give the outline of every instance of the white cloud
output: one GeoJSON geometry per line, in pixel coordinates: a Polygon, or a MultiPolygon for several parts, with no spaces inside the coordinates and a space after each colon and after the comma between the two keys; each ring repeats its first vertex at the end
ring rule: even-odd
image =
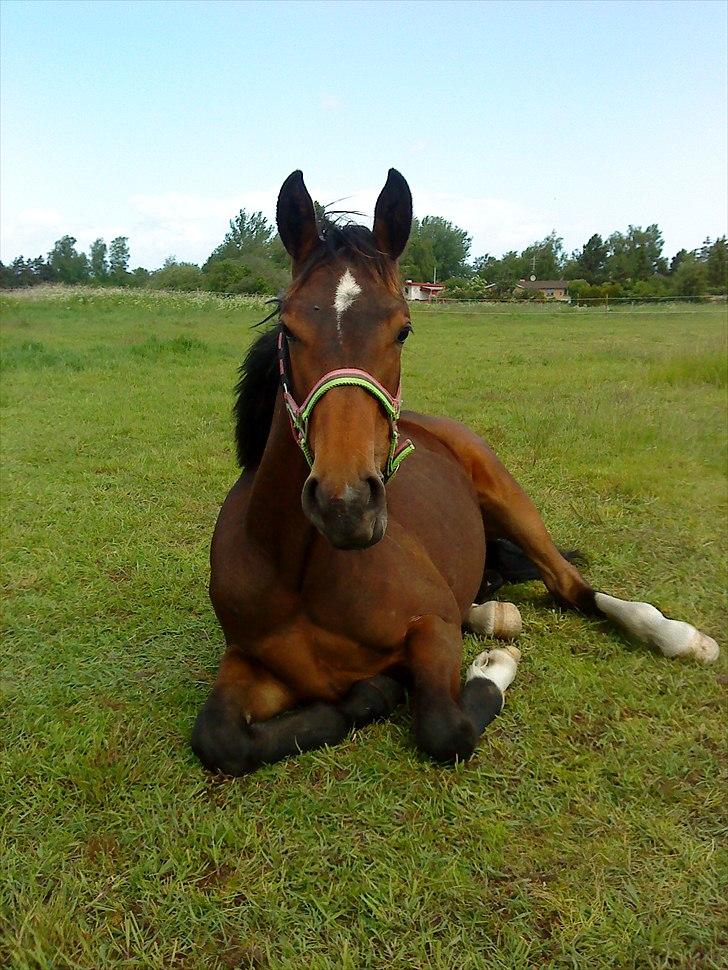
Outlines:
{"type": "Polygon", "coordinates": [[[14,216],[3,216],[2,231],[0,235],[4,260],[9,260],[21,254],[26,257],[35,257],[48,251],[55,239],[66,232],[63,214],[55,209],[27,208],[21,210],[14,216]]]}
{"type": "Polygon", "coordinates": [[[222,240],[227,230],[229,222],[241,208],[249,212],[262,210],[267,217],[272,218],[271,209],[275,202],[276,192],[271,190],[221,196],[207,196],[174,192],[155,195],[135,195],[130,198],[133,228],[129,233],[134,252],[134,259],[142,265],[157,266],[169,255],[175,255],[180,259],[203,262],[222,240]]]}
{"type": "Polygon", "coordinates": [[[320,105],[323,110],[330,112],[337,112],[343,108],[343,102],[341,98],[330,92],[326,92],[320,96],[320,105]]]}
{"type": "MultiPolygon", "coordinates": [[[[508,199],[451,193],[431,192],[423,191],[414,192],[414,208],[416,216],[434,215],[442,217],[467,230],[473,239],[471,254],[476,257],[487,252],[498,256],[510,249],[521,249],[538,239],[542,238],[552,230],[556,221],[554,214],[545,210],[535,211],[519,203],[508,199]]],[[[337,207],[365,213],[364,223],[371,225],[376,199],[381,187],[374,189],[363,189],[354,191],[337,207]]],[[[320,201],[325,202],[336,197],[332,192],[311,193],[320,201]]]]}
{"type": "MultiPolygon", "coordinates": [[[[205,195],[172,191],[158,194],[139,194],[128,197],[125,214],[96,224],[80,223],[56,209],[25,209],[5,222],[2,235],[4,260],[20,254],[31,256],[47,252],[57,238],[66,233],[76,236],[79,249],[87,250],[92,240],[100,236],[108,242],[116,235],[129,236],[132,264],[155,268],[172,254],[179,259],[202,263],[223,239],[230,219],[242,208],[249,212],[260,211],[273,221],[278,185],[251,192],[220,195],[205,195]]],[[[477,256],[487,252],[499,255],[508,248],[520,249],[547,234],[559,222],[556,214],[546,210],[535,211],[509,199],[452,193],[430,192],[426,190],[415,192],[415,212],[417,216],[439,215],[466,229],[473,236],[472,255],[477,256]]],[[[356,189],[342,200],[340,189],[319,185],[310,185],[311,195],[324,204],[340,200],[335,207],[363,213],[357,220],[371,226],[375,202],[381,187],[356,189]]]]}

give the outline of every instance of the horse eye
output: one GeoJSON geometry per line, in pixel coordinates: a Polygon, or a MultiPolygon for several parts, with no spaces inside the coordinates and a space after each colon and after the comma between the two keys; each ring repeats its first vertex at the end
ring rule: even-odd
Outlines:
{"type": "Polygon", "coordinates": [[[398,343],[403,344],[409,335],[413,330],[412,325],[408,324],[400,330],[396,338],[398,343]]]}

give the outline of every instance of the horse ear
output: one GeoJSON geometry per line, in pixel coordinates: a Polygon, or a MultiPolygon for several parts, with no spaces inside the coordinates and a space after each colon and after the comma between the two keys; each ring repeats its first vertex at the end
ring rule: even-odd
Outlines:
{"type": "Polygon", "coordinates": [[[373,228],[373,235],[378,248],[393,259],[398,259],[405,247],[410,234],[412,219],[412,197],[407,181],[396,169],[390,168],[386,183],[376,203],[373,228]]]}
{"type": "Polygon", "coordinates": [[[296,170],[284,181],[278,197],[276,219],[279,234],[285,248],[296,264],[305,260],[319,244],[320,240],[317,227],[313,202],[304,182],[301,170],[296,170]]]}

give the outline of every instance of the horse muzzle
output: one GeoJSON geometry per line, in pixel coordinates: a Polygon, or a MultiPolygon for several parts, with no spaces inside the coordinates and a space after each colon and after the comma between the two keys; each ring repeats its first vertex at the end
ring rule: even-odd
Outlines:
{"type": "Polygon", "coordinates": [[[387,525],[387,511],[385,486],[379,476],[371,475],[339,488],[333,488],[313,473],[305,481],[302,493],[302,507],[305,515],[323,536],[336,548],[344,550],[365,549],[379,542],[385,534],[387,525]]]}

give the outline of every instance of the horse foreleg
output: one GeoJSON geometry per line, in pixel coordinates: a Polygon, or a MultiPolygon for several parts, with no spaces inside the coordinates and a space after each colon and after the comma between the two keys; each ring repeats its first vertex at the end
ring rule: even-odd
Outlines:
{"type": "Polygon", "coordinates": [[[408,633],[408,661],[413,678],[412,697],[415,739],[420,749],[439,762],[450,763],[469,758],[485,728],[502,710],[506,690],[514,678],[520,654],[514,646],[482,653],[468,669],[464,686],[460,689],[460,665],[462,653],[462,638],[459,624],[447,622],[436,616],[425,616],[414,622],[408,633]]]}
{"type": "Polygon", "coordinates": [[[339,703],[317,702],[290,710],[296,700],[283,684],[266,672],[256,668],[233,648],[227,651],[214,687],[196,721],[191,740],[193,750],[208,769],[231,775],[241,775],[299,753],[340,742],[353,729],[389,715],[404,697],[404,689],[399,682],[383,674],[355,684],[339,703]]]}

